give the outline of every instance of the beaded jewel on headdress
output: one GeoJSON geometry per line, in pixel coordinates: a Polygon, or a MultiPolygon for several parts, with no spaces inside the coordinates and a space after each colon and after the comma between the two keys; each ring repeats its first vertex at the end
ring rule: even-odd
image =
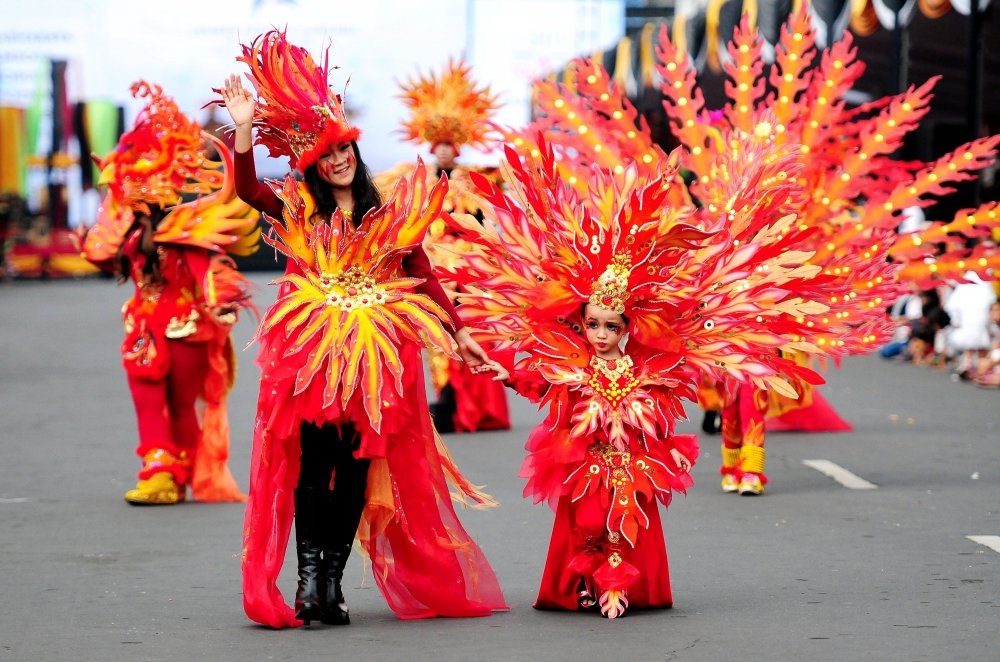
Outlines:
{"type": "Polygon", "coordinates": [[[203,152],[203,138],[200,126],[181,112],[173,99],[163,94],[161,86],[139,81],[132,85],[131,92],[136,99],[148,99],[147,105],[140,111],[131,130],[121,137],[114,152],[99,161],[101,172],[100,183],[107,184],[112,198],[117,205],[149,213],[149,205],[166,207],[178,204],[183,193],[207,193],[221,187],[223,179],[218,169],[220,164],[208,159],[203,152]]]}
{"type": "Polygon", "coordinates": [[[471,76],[471,68],[462,61],[449,62],[439,78],[436,74],[407,81],[401,85],[401,97],[411,113],[411,117],[402,123],[402,131],[408,141],[433,145],[441,143],[451,144],[456,150],[466,144],[481,148],[489,144],[490,119],[497,110],[496,97],[491,94],[488,87],[476,88],[471,76]]]}
{"type": "Polygon", "coordinates": [[[329,69],[328,52],[324,53],[323,67],[318,67],[307,49],[288,43],[285,31],[272,30],[255,38],[250,46],[242,45],[243,55],[236,59],[250,66],[249,78],[258,95],[254,120],[257,144],[265,145],[273,157],[289,157],[291,167],[302,172],[337,144],[357,140],[361,132],[349,124],[341,97],[331,90],[328,83],[329,69]]]}
{"type": "Polygon", "coordinates": [[[593,286],[588,303],[621,315],[625,313],[628,294],[628,285],[631,268],[631,258],[623,253],[617,253],[593,286]]]}

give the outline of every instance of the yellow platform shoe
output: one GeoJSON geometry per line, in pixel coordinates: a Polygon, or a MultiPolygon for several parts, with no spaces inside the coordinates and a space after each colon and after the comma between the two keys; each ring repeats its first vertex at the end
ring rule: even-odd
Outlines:
{"type": "Polygon", "coordinates": [[[125,493],[124,498],[130,505],[173,505],[184,501],[186,494],[185,488],[178,486],[171,472],[158,472],[146,479],[139,480],[135,488],[125,493]]]}
{"type": "Polygon", "coordinates": [[[723,444],[721,448],[721,453],[723,461],[720,471],[722,474],[721,488],[724,493],[733,493],[738,491],[740,482],[737,476],[739,467],[740,455],[740,448],[728,448],[723,444]]]}
{"type": "Polygon", "coordinates": [[[752,473],[744,473],[740,481],[737,488],[740,495],[749,496],[761,495],[764,491],[764,484],[760,475],[752,473]]]}
{"type": "Polygon", "coordinates": [[[740,482],[736,475],[732,474],[724,474],[721,481],[721,488],[724,493],[733,493],[738,491],[740,486],[740,482]]]}

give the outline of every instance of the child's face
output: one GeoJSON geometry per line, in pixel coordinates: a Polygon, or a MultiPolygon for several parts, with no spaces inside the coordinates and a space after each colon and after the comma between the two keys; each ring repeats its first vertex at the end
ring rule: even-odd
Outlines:
{"type": "Polygon", "coordinates": [[[587,341],[592,346],[599,357],[606,358],[616,358],[620,353],[619,344],[627,330],[625,321],[621,315],[588,303],[584,311],[584,328],[587,341]]]}
{"type": "Polygon", "coordinates": [[[990,319],[995,323],[1000,324],[1000,302],[994,302],[990,308],[990,319]]]}

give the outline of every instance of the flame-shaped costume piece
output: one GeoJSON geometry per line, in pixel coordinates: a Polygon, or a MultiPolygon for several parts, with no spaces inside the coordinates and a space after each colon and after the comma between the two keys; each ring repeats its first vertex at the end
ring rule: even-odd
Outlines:
{"type": "MultiPolygon", "coordinates": [[[[496,98],[487,87],[477,87],[468,65],[461,60],[449,61],[443,71],[400,83],[400,94],[410,113],[403,121],[400,132],[408,140],[419,144],[426,143],[434,150],[440,145],[451,145],[457,157],[461,148],[468,144],[480,150],[493,146],[495,135],[491,119],[497,110],[496,98]]],[[[433,385],[439,400],[432,408],[438,429],[465,432],[492,429],[510,429],[505,388],[485,375],[476,375],[460,362],[431,351],[428,355],[433,385]]],[[[497,168],[459,164],[452,161],[439,161],[438,168],[427,168],[429,182],[446,172],[449,181],[448,192],[442,208],[442,217],[451,214],[472,214],[482,219],[482,199],[470,176],[473,172],[500,183],[501,179],[497,168]]],[[[460,259],[467,247],[466,243],[448,230],[444,218],[438,218],[429,228],[423,248],[441,276],[460,259]]],[[[375,176],[374,181],[384,195],[389,193],[400,177],[411,177],[415,167],[414,163],[402,163],[375,176]]],[[[442,286],[454,292],[454,284],[443,277],[442,286]]]]}
{"type": "Polygon", "coordinates": [[[540,137],[537,158],[506,148],[507,195],[483,178],[476,180],[491,207],[495,228],[454,220],[476,247],[455,274],[456,280],[478,292],[463,297],[463,312],[486,329],[481,336],[503,348],[534,352],[542,362],[572,360],[585,364],[586,344],[578,334],[581,302],[589,301],[607,271],[619,269],[625,275],[621,288],[635,341],[685,358],[686,363],[712,375],[735,374],[762,387],[782,388],[780,375],[796,371],[772,351],[791,344],[790,336],[806,328],[796,318],[825,312],[827,305],[802,299],[798,293],[820,269],[801,265],[811,254],[794,249],[809,237],[794,226],[793,218],[780,215],[791,189],[787,180],[768,176],[771,170],[783,167],[795,171],[789,155],[761,143],[742,151],[744,177],[731,194],[742,203],[732,214],[733,224],[754,241],[742,242],[725,230],[700,230],[715,219],[712,212],[690,206],[672,210],[665,205],[673,187],[683,185],[672,170],[651,181],[642,180],[634,163],[624,168],[620,177],[596,168],[588,184],[590,194],[584,199],[562,184],[552,150],[540,137]]]}
{"type": "Polygon", "coordinates": [[[477,88],[471,76],[471,68],[463,61],[449,61],[441,75],[431,74],[408,80],[401,84],[401,97],[411,114],[402,124],[402,131],[406,139],[417,144],[427,143],[433,146],[439,143],[449,143],[457,150],[466,144],[478,149],[487,148],[491,141],[491,128],[490,120],[497,110],[496,98],[487,87],[477,88]]]}
{"type": "MultiPolygon", "coordinates": [[[[721,123],[708,123],[700,92],[694,87],[693,68],[686,53],[674,47],[661,30],[658,71],[674,133],[686,148],[684,165],[698,175],[691,192],[706,205],[724,208],[728,202],[717,165],[733,145],[723,136],[728,132],[760,132],[776,143],[799,153],[800,169],[793,181],[799,190],[788,209],[801,229],[814,229],[809,247],[816,253],[808,262],[821,267],[825,279],[817,279],[815,294],[825,293],[829,312],[812,320],[809,332],[798,337],[808,351],[833,356],[866,352],[887,340],[893,328],[882,311],[900,292],[900,281],[959,276],[967,268],[984,273],[996,260],[996,245],[949,250],[939,258],[940,264],[919,247],[925,239],[919,235],[901,238],[894,232],[904,208],[934,204],[924,196],[948,194],[950,184],[973,179],[973,172],[992,163],[1000,135],[969,142],[933,163],[903,162],[891,158],[927,112],[936,77],[903,92],[848,111],[843,96],[864,72],[850,34],[821,53],[817,51],[804,2],[783,27],[773,66],[764,71],[760,40],[745,17],[729,48],[730,61],[726,66],[728,103],[721,123]],[[775,91],[765,95],[764,76],[775,91]]],[[[981,238],[997,219],[991,204],[961,214],[947,228],[981,238]]],[[[944,223],[927,230],[931,242],[944,223]]]]}
{"type": "Polygon", "coordinates": [[[150,205],[167,211],[155,229],[153,240],[158,243],[204,248],[212,252],[246,256],[256,251],[260,235],[257,225],[258,214],[235,196],[232,155],[218,138],[202,131],[199,125],[181,112],[172,98],[164,95],[160,86],[139,81],[130,88],[134,97],[150,99],[137,117],[132,130],[123,135],[116,150],[103,159],[96,159],[102,171],[101,182],[108,184],[108,193],[98,210],[97,222],[88,230],[83,243],[84,256],[92,262],[106,266],[119,250],[138,213],[150,214],[150,205]],[[208,160],[205,151],[205,141],[213,143],[223,162],[208,160]],[[182,194],[204,194],[190,202],[180,204],[182,194]]]}
{"type": "Polygon", "coordinates": [[[684,491],[692,482],[671,455],[674,450],[693,460],[698,451],[693,437],[674,434],[674,421],[682,415],[681,399],[694,399],[695,370],[720,377],[727,375],[793,395],[785,376],[818,381],[818,375],[778,355],[805,326],[796,319],[823,312],[827,306],[799,296],[820,269],[802,264],[812,254],[795,249],[809,238],[783,212],[793,186],[770,173],[783,168],[795,173],[791,152],[746,135],[731,165],[747,175],[731,186],[730,195],[739,202],[729,218],[747,242],[725,229],[702,230],[716,219],[712,212],[692,206],[669,207],[682,183],[673,167],[645,178],[635,162],[607,170],[593,168],[584,195],[563,183],[556,159],[544,136],[538,135],[531,145],[506,149],[506,194],[482,177],[474,179],[492,209],[485,227],[459,218],[454,221],[474,247],[454,276],[471,293],[462,296],[464,317],[483,329],[482,337],[509,351],[529,353],[513,367],[513,384],[519,392],[549,407],[548,419],[532,433],[522,474],[529,480],[524,495],[557,505],[556,527],[538,605],[575,609],[570,588],[580,576],[593,579],[604,592],[601,602],[607,616],[620,614],[627,605],[664,606],[671,603],[656,500],[669,503],[672,490],[684,491]],[[583,305],[589,303],[627,316],[631,340],[622,359],[607,360],[594,356],[581,334],[583,305]]]}
{"type": "Polygon", "coordinates": [[[447,314],[427,296],[412,292],[417,281],[404,275],[400,260],[421,241],[429,223],[438,216],[447,186],[444,178],[428,191],[423,164],[419,164],[411,179],[400,179],[390,201],[378,210],[367,214],[358,227],[338,211],[329,224],[313,225],[308,216],[300,185],[290,178],[274,191],[285,204],[283,222],[272,221],[276,236],[264,239],[296,264],[300,273],[290,273],[277,282],[288,285],[264,319],[258,335],[270,337],[271,347],[280,347],[284,365],[296,364],[295,397],[313,398],[307,391],[315,391],[321,408],[348,411],[357,406],[363,407],[362,420],[379,434],[384,410],[403,397],[399,343],[424,344],[451,355],[451,340],[441,321],[447,314]]]}
{"type": "Polygon", "coordinates": [[[177,204],[184,193],[208,193],[220,187],[222,182],[219,165],[208,160],[203,151],[203,138],[200,126],[181,112],[172,98],[163,94],[161,86],[139,81],[132,85],[131,92],[136,99],[149,99],[136,118],[133,129],[122,136],[115,151],[97,162],[101,170],[100,183],[107,184],[110,194],[122,206],[149,211],[149,205],[167,207],[177,204]]]}

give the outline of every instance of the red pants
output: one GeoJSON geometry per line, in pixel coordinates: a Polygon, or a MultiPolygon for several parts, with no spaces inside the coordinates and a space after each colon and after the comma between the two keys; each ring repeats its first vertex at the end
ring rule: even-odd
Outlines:
{"type": "Polygon", "coordinates": [[[763,447],[765,440],[765,415],[768,405],[767,392],[748,384],[729,387],[721,413],[723,443],[726,448],[735,449],[745,446],[754,446],[763,447]]]}
{"type": "MultiPolygon", "coordinates": [[[[190,343],[179,341],[168,341],[170,346],[170,368],[165,378],[157,381],[147,381],[134,378],[130,375],[128,379],[138,419],[139,444],[135,451],[142,459],[151,451],[162,449],[178,457],[183,451],[192,456],[197,446],[202,432],[195,407],[196,401],[201,392],[208,370],[208,343],[190,343]]],[[[172,471],[181,483],[186,482],[186,470],[181,477],[178,471],[172,471]]],[[[149,478],[141,473],[139,478],[149,478]]]]}

